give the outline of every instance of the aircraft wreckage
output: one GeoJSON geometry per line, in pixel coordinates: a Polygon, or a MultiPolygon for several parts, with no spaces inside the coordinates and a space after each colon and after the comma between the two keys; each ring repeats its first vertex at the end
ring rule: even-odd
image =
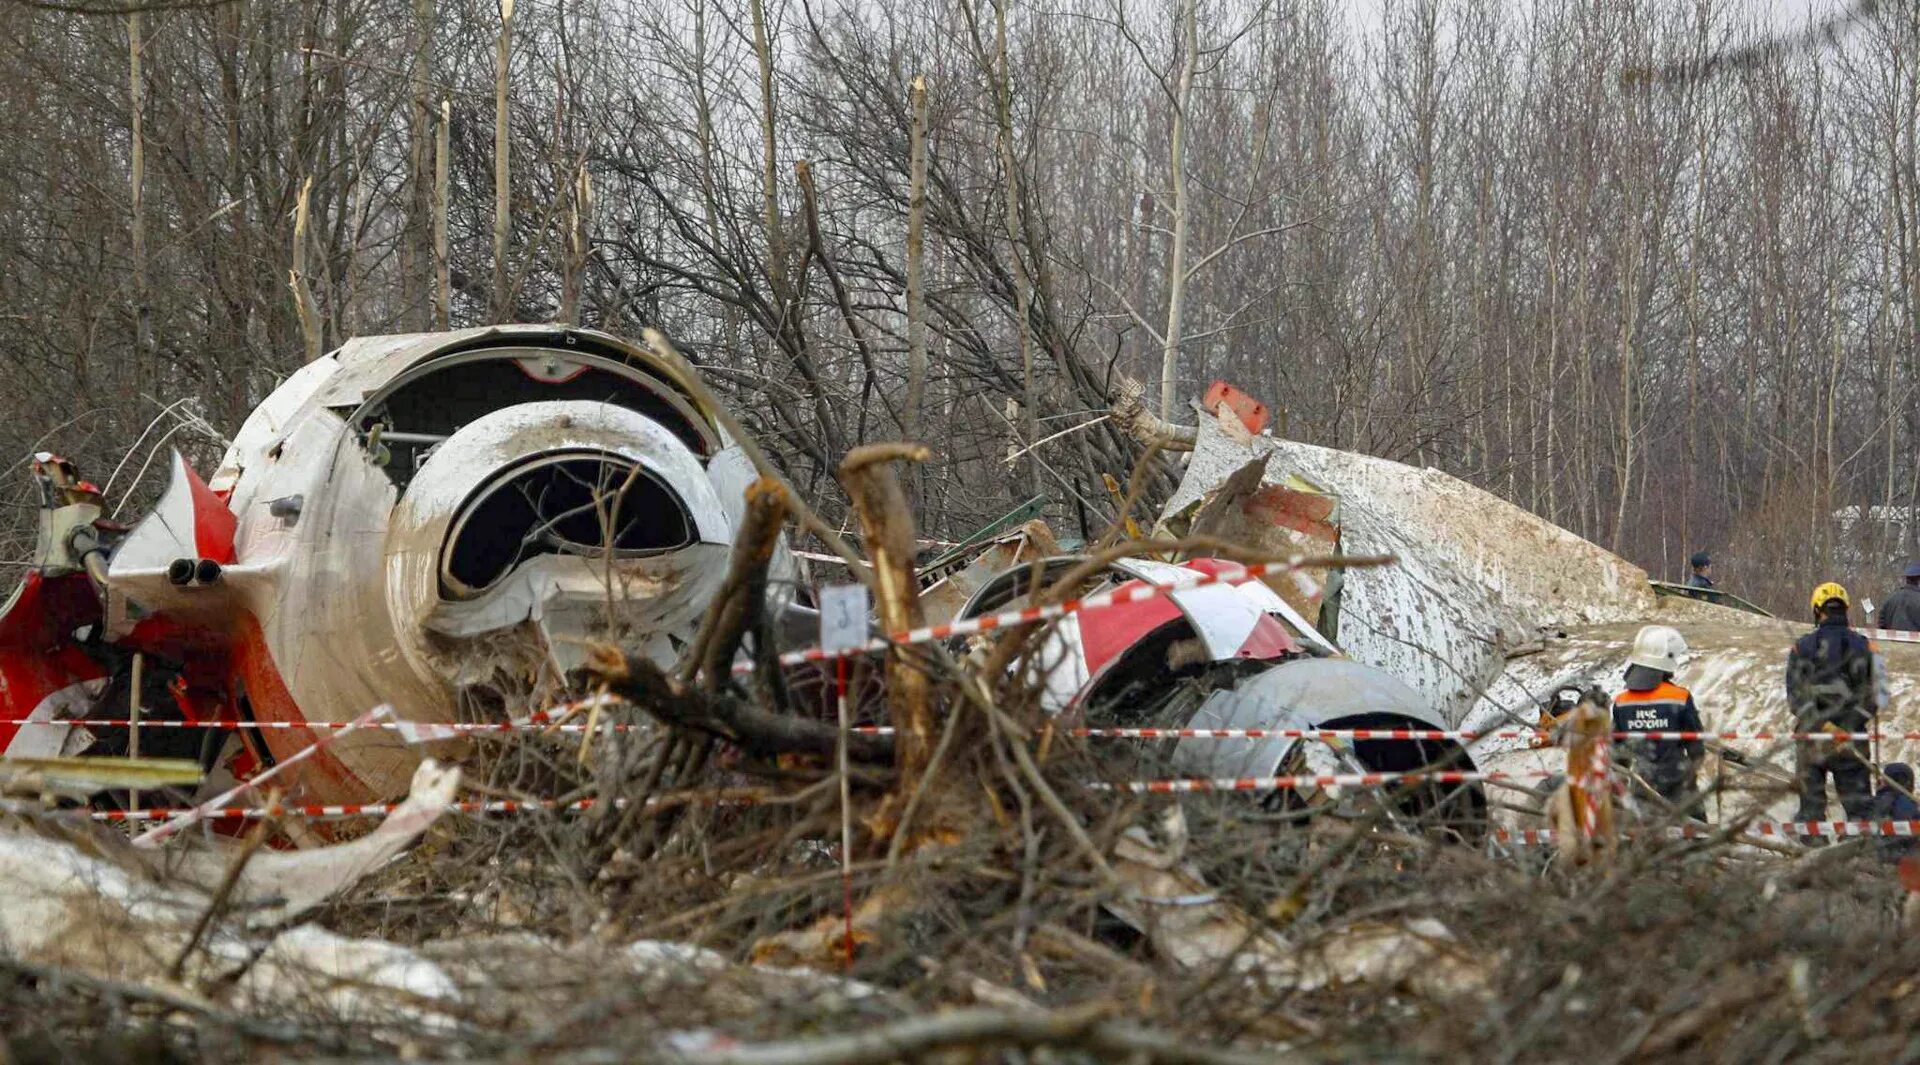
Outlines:
{"type": "MultiPolygon", "coordinates": [[[[101,495],[64,461],[44,454],[32,466],[43,501],[37,562],[0,614],[0,698],[6,719],[124,718],[139,657],[140,703],[151,717],[253,721],[293,727],[216,733],[150,731],[142,754],[199,758],[214,775],[242,778],[313,744],[319,734],[300,725],[348,721],[383,703],[403,722],[447,723],[556,684],[586,635],[612,633],[670,661],[673,641],[699,619],[721,580],[753,465],[686,385],[688,370],[642,348],[598,333],[554,327],[510,326],[445,333],[357,339],[294,373],[248,417],[209,481],[175,454],[170,483],[153,511],[129,529],[110,522],[101,495]]],[[[389,730],[348,734],[302,765],[292,781],[311,802],[351,802],[403,793],[422,754],[389,730]]],[[[126,736],[9,723],[0,727],[8,758],[124,752],[126,736]]],[[[772,564],[782,587],[792,588],[795,562],[782,544],[772,564]]]]}
{"type": "MultiPolygon", "coordinates": [[[[100,493],[63,459],[41,454],[31,467],[42,501],[37,561],[0,614],[0,737],[8,760],[127,753],[128,730],[59,724],[121,717],[135,703],[151,718],[271,723],[264,730],[148,730],[140,755],[193,760],[208,774],[200,796],[312,747],[322,725],[344,723],[384,703],[403,724],[498,719],[561,688],[587,637],[612,637],[670,664],[718,593],[756,468],[680,361],[608,335],[558,326],[508,326],[355,340],[293,374],[250,415],[208,480],[175,454],[169,484],[152,511],[129,528],[112,522],[100,493]]],[[[1087,581],[1085,594],[1146,582],[1197,587],[1063,619],[1042,636],[1042,698],[1050,711],[1094,724],[1251,728],[1417,727],[1478,729],[1530,723],[1559,686],[1615,680],[1636,627],[1653,621],[1678,626],[1698,653],[1685,674],[1712,728],[1777,727],[1786,720],[1778,666],[1795,626],[1726,607],[1657,595],[1644,572],[1600,548],[1444,473],[1264,436],[1258,403],[1216,387],[1192,427],[1165,425],[1123,399],[1117,419],[1147,439],[1193,453],[1158,525],[1167,535],[1213,535],[1269,554],[1388,554],[1397,564],[1234,585],[1199,583],[1227,564],[1211,559],[1118,562],[1087,581]]],[[[1170,760],[1183,774],[1245,777],[1299,770],[1461,768],[1556,757],[1520,741],[1322,744],[1277,739],[1245,744],[1182,742],[1170,760]]],[[[433,744],[410,745],[393,730],[346,734],[280,779],[299,802],[344,803],[399,796],[433,744]]],[[[1071,566],[1038,523],[986,542],[929,581],[929,608],[967,618],[1017,604],[1034,568],[1071,566]]],[[[807,581],[783,540],[770,568],[780,610],[805,617],[790,592],[807,581]]],[[[1412,801],[1485,807],[1477,786],[1421,794],[1412,801]]],[[[1920,649],[1894,649],[1897,696],[1911,689],[1920,649]]]]}

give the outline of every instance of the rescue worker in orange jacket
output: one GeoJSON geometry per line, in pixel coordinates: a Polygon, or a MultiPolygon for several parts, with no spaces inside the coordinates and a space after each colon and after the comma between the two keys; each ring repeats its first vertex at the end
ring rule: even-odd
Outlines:
{"type": "MultiPolygon", "coordinates": [[[[1626,689],[1613,699],[1613,726],[1616,733],[1701,732],[1701,719],[1690,692],[1672,681],[1688,650],[1681,633],[1667,626],[1647,626],[1637,634],[1625,674],[1626,689]]],[[[1698,739],[1628,739],[1618,741],[1625,765],[1648,787],[1672,805],[1685,806],[1694,798],[1696,773],[1704,755],[1704,743],[1698,739]]],[[[1692,816],[1705,819],[1696,807],[1692,816]]]]}

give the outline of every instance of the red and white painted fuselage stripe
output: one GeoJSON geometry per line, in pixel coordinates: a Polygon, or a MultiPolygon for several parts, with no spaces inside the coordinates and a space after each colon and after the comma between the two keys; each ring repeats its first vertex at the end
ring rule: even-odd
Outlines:
{"type": "MultiPolygon", "coordinates": [[[[890,647],[905,646],[977,634],[1004,628],[1047,621],[1086,611],[1128,603],[1138,602],[1212,585],[1235,586],[1268,577],[1298,572],[1311,562],[1297,556],[1285,563],[1265,563],[1226,567],[1214,574],[1192,571],[1192,578],[1175,581],[1134,580],[1115,590],[1096,595],[941,624],[898,631],[845,650],[829,651],[816,647],[782,654],[778,660],[785,666],[887,651],[890,647]]],[[[732,671],[737,675],[752,673],[752,663],[737,664],[732,671]]]]}

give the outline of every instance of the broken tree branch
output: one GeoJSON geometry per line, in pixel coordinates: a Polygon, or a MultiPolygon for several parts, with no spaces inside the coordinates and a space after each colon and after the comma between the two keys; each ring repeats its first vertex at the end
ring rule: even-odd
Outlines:
{"type": "Polygon", "coordinates": [[[1192,451],[1197,443],[1197,427],[1176,425],[1148,408],[1145,397],[1145,385],[1129,377],[1122,376],[1116,386],[1117,395],[1112,410],[1113,423],[1142,443],[1168,450],[1192,451]]]}
{"type": "MultiPolygon", "coordinates": [[[[864,329],[855,311],[850,294],[822,235],[819,221],[816,190],[810,163],[802,158],[793,165],[801,191],[810,251],[820,263],[827,276],[843,321],[860,357],[865,375],[862,399],[863,406],[877,376],[876,361],[864,329]]],[[[905,422],[883,391],[878,397],[889,415],[897,424],[904,426],[905,422]]]]}
{"type": "MultiPolygon", "coordinates": [[[[871,562],[879,620],[886,631],[896,632],[920,626],[924,621],[913,570],[915,546],[913,522],[907,498],[890,465],[894,461],[925,462],[930,453],[918,444],[892,443],[861,446],[848,453],[839,468],[839,478],[849,494],[862,527],[871,562]]],[[[931,758],[934,742],[929,678],[921,665],[894,648],[886,660],[886,688],[891,716],[896,729],[896,785],[903,795],[912,793],[931,758]]]]}
{"type": "MultiPolygon", "coordinates": [[[[733,744],[750,754],[765,757],[793,753],[832,757],[837,749],[838,729],[832,724],[774,712],[724,694],[681,689],[662,669],[640,656],[625,654],[605,644],[591,646],[584,670],[605,682],[612,693],[629,701],[665,724],[691,729],[733,744]]],[[[862,763],[884,765],[894,761],[894,745],[891,737],[860,734],[849,737],[849,757],[862,763]]]]}
{"type": "Polygon", "coordinates": [[[686,684],[698,677],[707,691],[718,692],[730,677],[731,664],[746,634],[754,627],[764,608],[767,571],[787,516],[789,493],[779,482],[762,477],[746,489],[746,513],[736,537],[729,570],[682,665],[677,679],[686,684]]]}
{"type": "Polygon", "coordinates": [[[862,1032],[781,1043],[772,1043],[692,1056],[686,1060],[697,1065],[877,1065],[900,1060],[918,1060],[940,1049],[1061,1044],[1084,1048],[1107,1060],[1138,1060],[1186,1065],[1264,1065],[1305,1059],[1273,1050],[1256,1053],[1204,1047],[1196,1042],[1106,1019],[1116,1008],[1111,1002],[1098,1002],[1056,1011],[987,1009],[967,1009],[939,1015],[911,1017],[862,1032]]]}

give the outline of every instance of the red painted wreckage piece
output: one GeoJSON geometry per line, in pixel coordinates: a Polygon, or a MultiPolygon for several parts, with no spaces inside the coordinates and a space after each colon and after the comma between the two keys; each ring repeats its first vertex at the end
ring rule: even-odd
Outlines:
{"type": "MultiPolygon", "coordinates": [[[[138,654],[146,661],[140,705],[143,716],[186,721],[234,720],[244,715],[235,698],[236,650],[245,644],[233,626],[189,621],[158,614],[131,619],[119,637],[108,637],[107,598],[96,578],[103,566],[86,556],[107,554],[125,540],[129,531],[102,517],[98,489],[76,477],[70,463],[52,454],[37,455],[31,472],[41,490],[44,517],[36,561],[0,612],[0,752],[10,757],[42,757],[82,753],[117,753],[126,749],[126,735],[79,734],[60,720],[112,713],[123,718],[131,706],[132,659],[138,654]]],[[[177,457],[174,482],[155,517],[186,530],[198,557],[219,565],[233,561],[235,520],[225,503],[177,457]]],[[[225,751],[228,772],[248,773],[259,760],[250,737],[225,751]]],[[[155,736],[148,741],[147,754],[182,755],[169,747],[206,747],[206,741],[176,741],[155,736]]]]}

